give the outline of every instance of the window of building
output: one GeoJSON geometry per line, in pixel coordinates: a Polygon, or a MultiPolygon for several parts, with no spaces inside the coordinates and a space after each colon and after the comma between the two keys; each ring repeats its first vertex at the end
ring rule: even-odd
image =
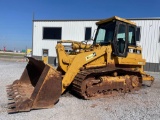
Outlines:
{"type": "Polygon", "coordinates": [[[44,27],[43,30],[43,39],[53,39],[60,40],[62,35],[62,28],[60,27],[44,27]]]}
{"type": "Polygon", "coordinates": [[[91,39],[91,32],[92,28],[90,27],[86,27],[85,32],[85,40],[87,40],[91,39]]]}
{"type": "Polygon", "coordinates": [[[140,41],[141,37],[141,27],[137,27],[136,34],[136,41],[140,41]]]}

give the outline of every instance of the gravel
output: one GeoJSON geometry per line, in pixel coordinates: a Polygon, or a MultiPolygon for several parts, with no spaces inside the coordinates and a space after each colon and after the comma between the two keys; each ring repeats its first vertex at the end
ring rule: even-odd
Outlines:
{"type": "Polygon", "coordinates": [[[59,120],[148,120],[152,119],[155,120],[159,120],[160,118],[160,73],[148,72],[150,74],[155,77],[155,81],[152,87],[144,87],[135,93],[120,94],[116,96],[108,96],[104,98],[97,99],[91,100],[85,100],[79,99],[69,93],[64,94],[60,97],[60,101],[54,107],[50,109],[33,110],[30,112],[26,112],[14,114],[8,114],[7,111],[7,101],[8,103],[6,92],[6,85],[11,84],[14,80],[19,79],[27,63],[25,62],[18,62],[0,61],[0,66],[1,70],[0,75],[1,76],[0,83],[0,120],[27,120],[31,119],[36,120],[54,120],[52,119],[59,120]]]}

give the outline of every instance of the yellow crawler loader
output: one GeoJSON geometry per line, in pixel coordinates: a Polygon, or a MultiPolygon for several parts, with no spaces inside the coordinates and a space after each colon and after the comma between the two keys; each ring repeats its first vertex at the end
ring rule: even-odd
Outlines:
{"type": "Polygon", "coordinates": [[[85,41],[81,42],[66,40],[58,41],[56,46],[56,50],[58,59],[58,66],[56,69],[40,60],[37,60],[29,56],[29,61],[22,75],[19,80],[14,81],[13,84],[7,86],[7,90],[9,102],[8,107],[8,113],[14,113],[18,112],[29,111],[33,109],[40,109],[53,107],[58,101],[60,96],[64,93],[67,89],[72,92],[84,99],[88,99],[99,98],[112,93],[112,91],[120,91],[125,93],[130,92],[133,90],[138,90],[142,86],[142,82],[145,80],[153,83],[154,78],[144,72],[143,67],[146,64],[145,59],[142,58],[142,48],[136,45],[137,32],[137,28],[135,23],[119,17],[115,16],[114,17],[97,22],[96,25],[98,26],[92,46],[85,41]],[[65,52],[64,43],[71,43],[72,47],[72,51],[68,53],[65,52]]]}

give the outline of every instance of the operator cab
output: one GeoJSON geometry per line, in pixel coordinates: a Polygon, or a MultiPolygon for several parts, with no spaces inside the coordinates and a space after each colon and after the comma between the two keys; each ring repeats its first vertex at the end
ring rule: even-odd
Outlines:
{"type": "Polygon", "coordinates": [[[136,24],[133,22],[120,18],[116,16],[113,17],[105,20],[102,20],[96,23],[98,26],[98,27],[94,41],[93,45],[94,44],[99,44],[103,46],[104,45],[110,45],[111,43],[113,50],[113,54],[120,57],[126,57],[128,52],[128,46],[134,46],[136,47],[136,29],[136,24]]]}

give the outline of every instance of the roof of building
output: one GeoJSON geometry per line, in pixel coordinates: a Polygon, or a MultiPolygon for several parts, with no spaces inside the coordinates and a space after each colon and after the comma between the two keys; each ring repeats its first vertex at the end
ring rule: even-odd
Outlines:
{"type": "Polygon", "coordinates": [[[45,21],[43,22],[47,21],[49,22],[56,21],[61,21],[59,22],[63,21],[61,22],[66,21],[98,21],[103,19],[49,19],[47,20],[32,20],[38,22],[45,21]]]}
{"type": "MultiPolygon", "coordinates": [[[[50,19],[46,20],[48,19],[41,20],[43,19],[40,20],[36,19],[32,20],[38,22],[45,21],[43,22],[48,21],[48,22],[57,21],[63,21],[61,22],[66,21],[96,21],[105,20],[103,19],[50,19]]],[[[126,20],[160,20],[160,17],[148,17],[146,18],[126,18],[126,20]]]]}
{"type": "Polygon", "coordinates": [[[146,18],[126,18],[129,20],[160,20],[160,17],[148,17],[146,18]]]}

